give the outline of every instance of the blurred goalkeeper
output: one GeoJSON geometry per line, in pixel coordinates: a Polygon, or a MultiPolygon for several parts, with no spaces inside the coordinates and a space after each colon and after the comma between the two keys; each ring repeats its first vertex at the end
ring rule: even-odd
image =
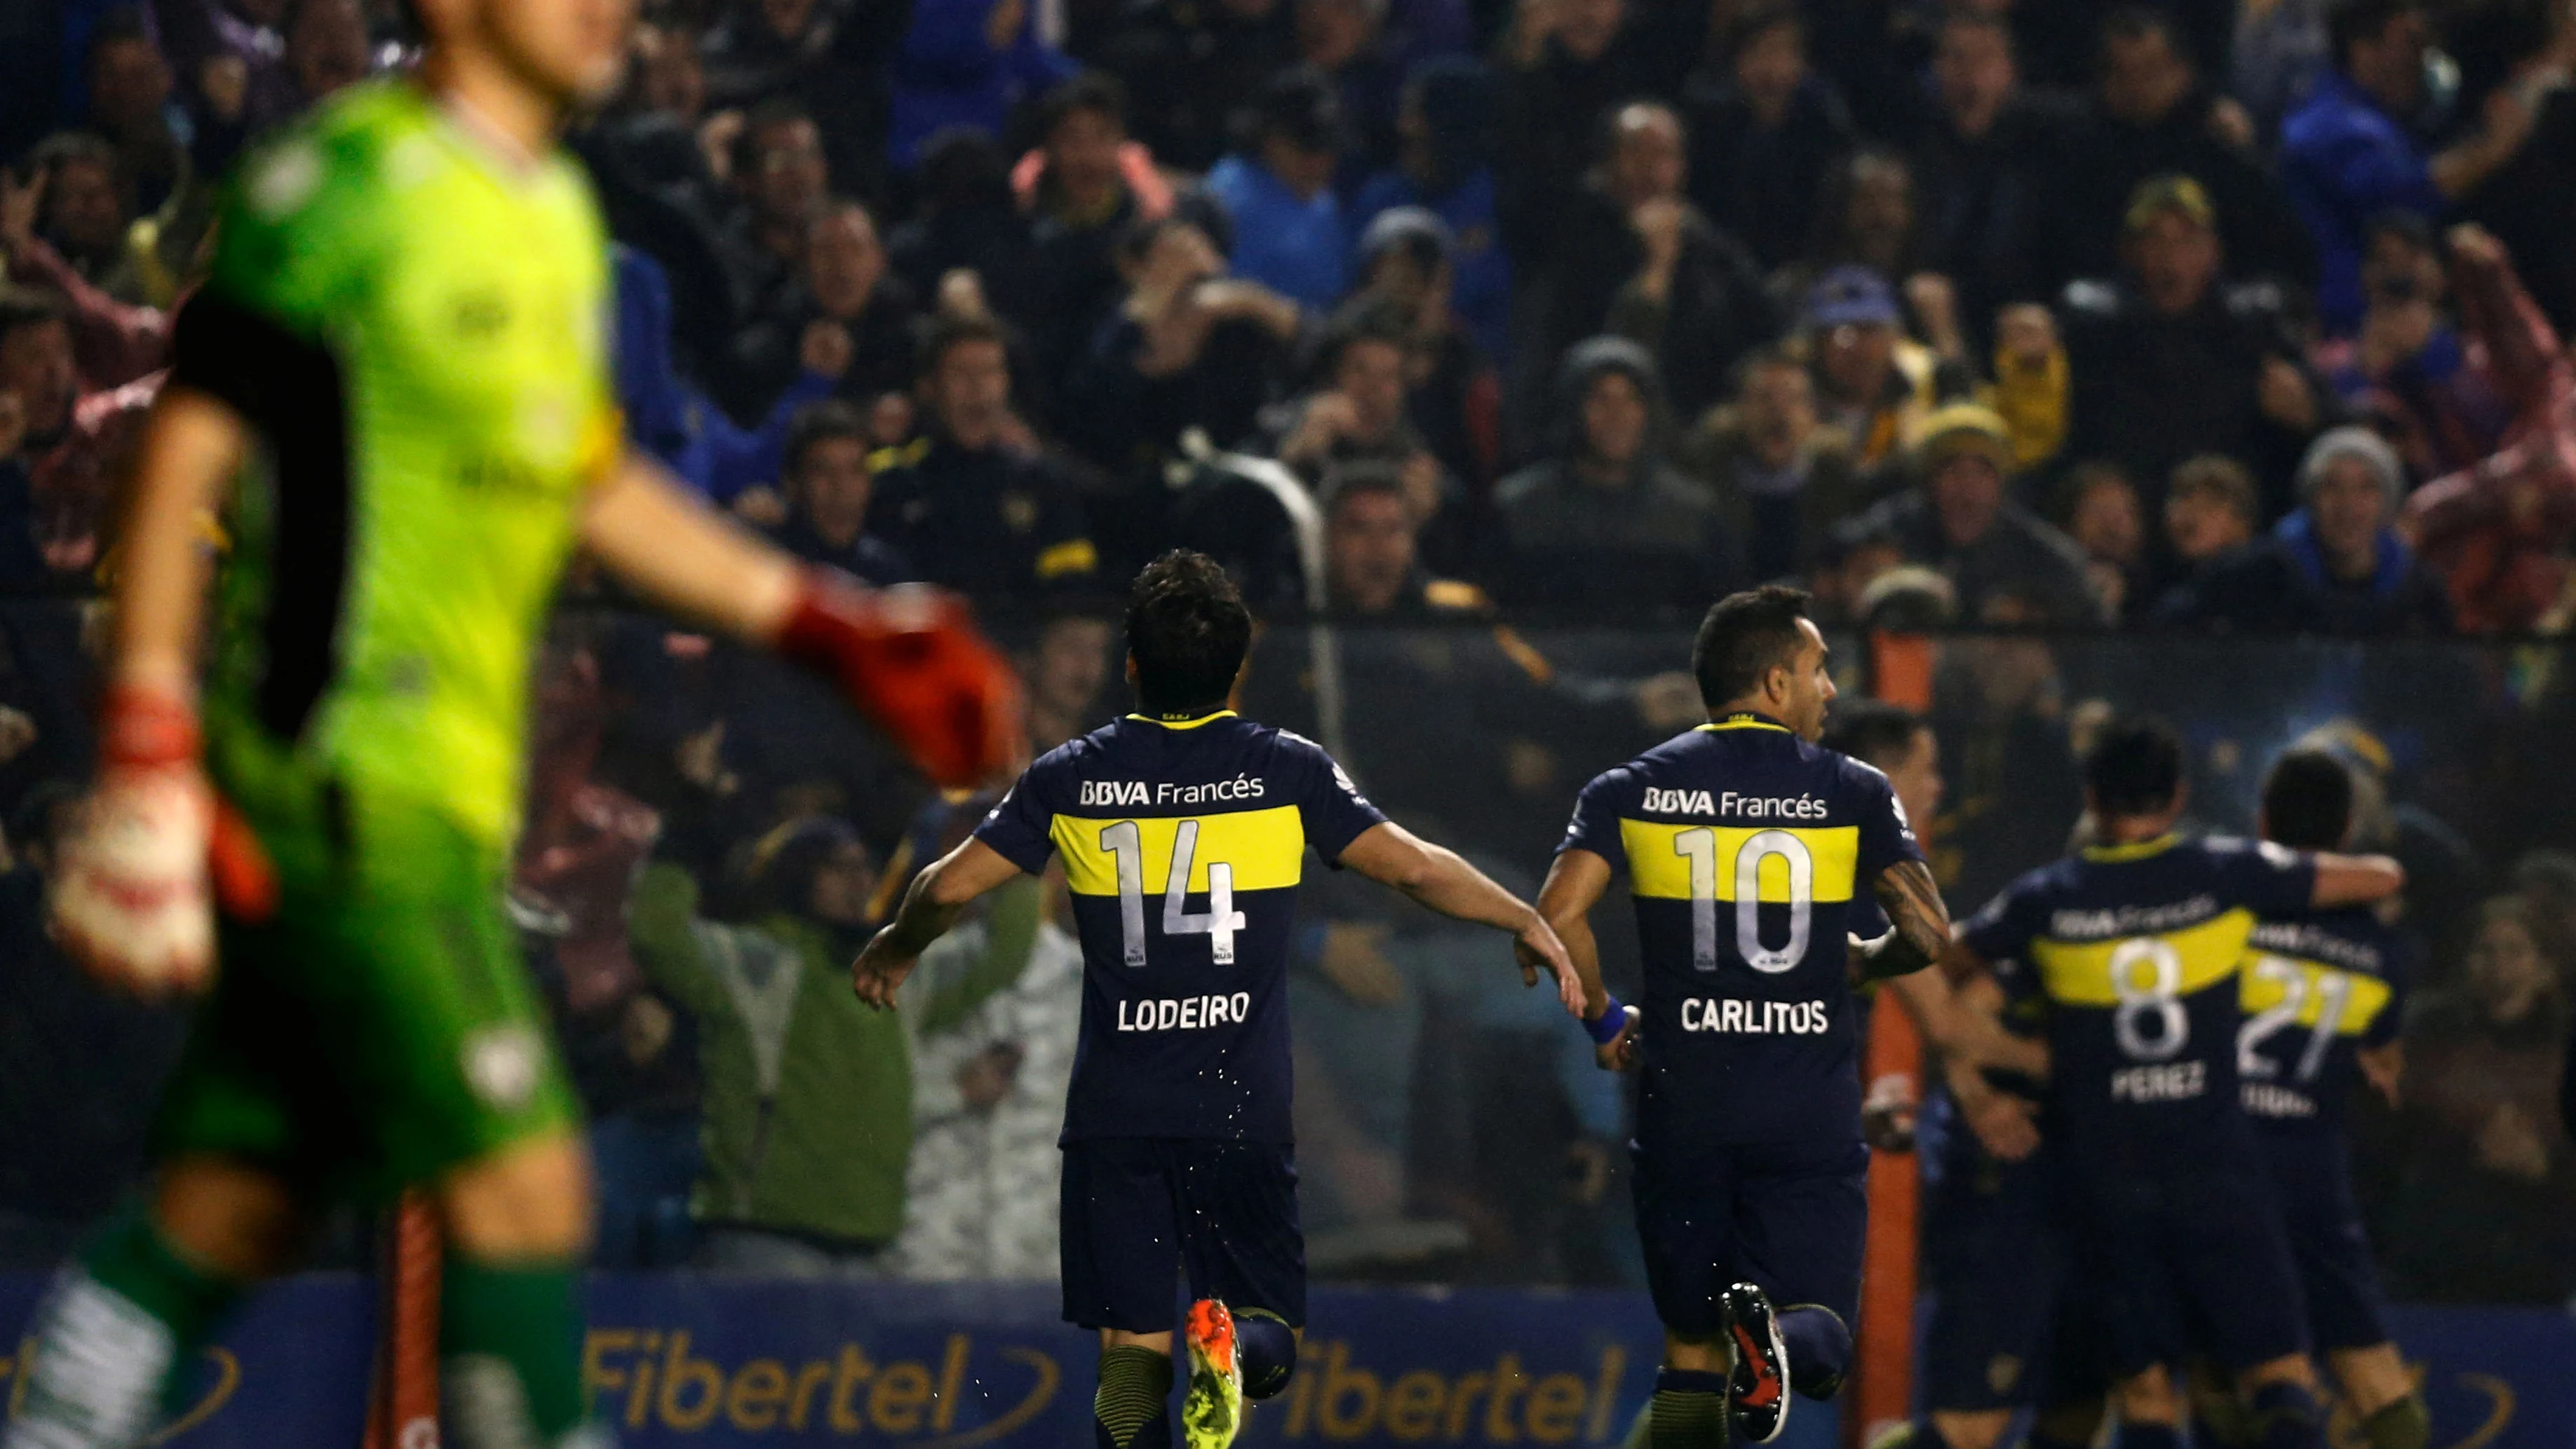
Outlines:
{"type": "Polygon", "coordinates": [[[247,1287],[289,1265],[320,1208],[421,1186],[440,1210],[448,1244],[439,1325],[446,1442],[463,1447],[606,1445],[580,1393],[575,1278],[591,1217],[576,1111],[501,909],[524,759],[525,684],[552,590],[576,545],[661,605],[825,670],[941,784],[974,783],[1017,756],[1008,674],[950,599],[920,592],[872,594],[746,541],[622,447],[606,369],[607,257],[593,198],[554,138],[567,113],[607,94],[625,56],[632,0],[416,0],[428,47],[417,79],[355,87],[248,158],[224,206],[212,279],[178,317],[173,373],[142,445],[118,584],[99,785],[66,847],[53,910],[59,936],[103,982],[146,995],[209,992],[157,1126],[157,1172],[142,1210],[108,1228],[59,1282],[7,1449],[123,1449],[152,1434],[171,1383],[247,1287]],[[199,519],[221,506],[234,545],[220,582],[201,732],[194,679],[204,584],[199,519]]]}

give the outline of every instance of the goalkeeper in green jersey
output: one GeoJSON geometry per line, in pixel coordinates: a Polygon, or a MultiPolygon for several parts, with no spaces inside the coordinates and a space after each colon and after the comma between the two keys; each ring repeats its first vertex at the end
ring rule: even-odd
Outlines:
{"type": "Polygon", "coordinates": [[[147,1201],[101,1235],[57,1285],[4,1449],[126,1449],[152,1434],[173,1381],[245,1289],[288,1265],[320,1208],[418,1186],[438,1208],[447,1241],[439,1328],[446,1442],[464,1449],[605,1444],[580,1391],[575,1283],[591,1212],[576,1110],[501,909],[524,760],[525,681],[566,554],[579,545],[640,592],[702,623],[824,669],[942,785],[972,784],[1015,760],[1017,708],[1007,672],[949,597],[912,589],[877,593],[799,565],[723,526],[622,445],[608,378],[606,242],[584,181],[554,143],[566,113],[605,94],[622,69],[633,0],[415,0],[428,46],[417,78],[353,87],[248,157],[225,202],[212,277],[177,317],[173,373],[141,445],[115,603],[100,782],[65,844],[51,912],[60,938],[105,983],[149,994],[206,993],[190,1047],[164,1098],[147,1201]],[[194,684],[205,582],[198,518],[220,505],[235,543],[218,585],[211,670],[200,701],[194,684]]]}

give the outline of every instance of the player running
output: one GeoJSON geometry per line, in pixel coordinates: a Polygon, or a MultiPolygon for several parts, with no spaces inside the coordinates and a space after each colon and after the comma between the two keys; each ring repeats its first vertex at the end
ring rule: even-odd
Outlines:
{"type": "Polygon", "coordinates": [[[1777,1437],[1786,1421],[1790,1391],[1830,1398],[1847,1370],[1860,1285],[1866,1165],[1850,979],[1914,972],[1936,959],[1948,940],[1947,914],[1901,806],[1882,772],[1816,745],[1833,693],[1823,641],[1800,591],[1774,586],[1729,596],[1710,609],[1694,643],[1693,666],[1711,721],[1590,782],[1541,894],[1540,909],[1565,942],[1587,992],[1585,1014],[1606,1065],[1645,1064],[1634,1147],[1636,1209],[1649,1280],[1667,1346],[1648,1415],[1654,1449],[1723,1445],[1730,1425],[1757,1443],[1777,1437]],[[1588,915],[1623,865],[1629,876],[1647,975],[1643,1007],[1623,1007],[1603,989],[1588,915]],[[1846,938],[1861,885],[1867,884],[1895,928],[1868,943],[1846,938]]]}
{"type": "Polygon", "coordinates": [[[2324,1439],[2291,1254],[2270,1201],[2256,1137],[2238,1106],[2239,963],[2257,919],[2371,903],[2399,890],[2404,874],[2392,859],[2301,853],[2268,843],[2178,839],[2173,832],[2187,799],[2179,740],[2162,724],[2124,721],[2107,726],[2084,762],[2086,800],[2099,844],[2021,877],[1976,915],[1942,963],[1954,983],[1991,969],[2013,1000],[2044,999],[2052,1082],[2045,1121],[2066,1229],[2120,1415],[2120,1449],[2176,1449],[2182,1404],[2173,1375],[2198,1348],[2233,1377],[2264,1449],[2321,1449],[2324,1439]]]}
{"type": "MultiPolygon", "coordinates": [[[[2430,1433],[2427,1410],[2390,1336],[2382,1293],[2353,1191],[2345,1113],[2357,1082],[2364,1080],[2394,1102],[2403,1052],[2397,1037],[2409,954],[2403,940],[2369,908],[2351,907],[2266,916],[2253,930],[2241,972],[2242,1027],[2236,1040],[2241,1099],[2280,1207],[2306,1307],[2312,1347],[2323,1355],[2371,1449],[2423,1449],[2430,1433]]],[[[2282,755],[2265,778],[2261,825],[2266,840],[2294,849],[2333,850],[2345,843],[2350,827],[2354,785],[2346,767],[2330,753],[2302,749],[2282,755]]]]}
{"type": "Polygon", "coordinates": [[[1105,1449],[1168,1445],[1176,1266],[1188,1276],[1191,1376],[1183,1413],[1189,1449],[1221,1449],[1235,1439],[1244,1399],[1277,1395],[1294,1370],[1306,1288],[1291,1142],[1289,1017],[1283,982],[1305,852],[1394,887],[1440,913],[1512,932],[1526,981],[1550,970],[1571,1013],[1582,991],[1556,935],[1536,912],[1457,857],[1385,820],[1322,749],[1300,736],[1242,720],[1227,705],[1250,646],[1251,618],[1224,572],[1206,556],[1176,551],[1148,566],[1135,581],[1127,610],[1128,674],[1141,710],[1039,758],[969,840],[916,878],[894,920],[870,942],[853,968],[855,989],[872,1004],[889,1007],[917,957],[978,896],[1062,856],[1087,970],[1079,1042],[1062,1143],[1063,1317],[1102,1335],[1094,1438],[1105,1449]]]}
{"type": "Polygon", "coordinates": [[[554,147],[560,122],[613,87],[626,55],[626,0],[418,0],[428,47],[417,79],[355,86],[250,157],[224,205],[211,279],[178,316],[173,371],[142,442],[115,593],[100,784],[66,847],[53,913],[64,942],[104,981],[151,995],[211,989],[160,1113],[148,1207],[105,1230],[52,1295],[8,1449],[125,1449],[152,1433],[161,1400],[245,1289],[291,1263],[304,1232],[334,1199],[428,1188],[446,1233],[438,1336],[447,1442],[470,1449],[604,1443],[579,1381],[575,1282],[592,1216],[576,1110],[502,908],[525,757],[526,678],[566,553],[579,544],[643,594],[735,637],[768,644],[831,673],[943,783],[969,784],[1010,761],[1015,713],[1005,668],[938,595],[871,595],[738,536],[622,447],[607,374],[606,240],[579,168],[554,147]],[[226,505],[229,538],[200,733],[195,683],[203,587],[202,514],[226,505]],[[210,838],[225,916],[208,905],[210,838]]]}

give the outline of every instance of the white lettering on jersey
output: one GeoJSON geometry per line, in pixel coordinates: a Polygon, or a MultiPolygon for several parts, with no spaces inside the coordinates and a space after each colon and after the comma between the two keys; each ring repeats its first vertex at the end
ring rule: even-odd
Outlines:
{"type": "Polygon", "coordinates": [[[2181,1101],[2198,1097],[2206,1091],[2206,1062],[2193,1061],[2141,1066],[2113,1072],[2110,1079],[2110,1097],[2115,1102],[2147,1103],[2181,1101]]]}
{"type": "Polygon", "coordinates": [[[1828,1030],[1830,1019],[1826,1003],[1819,1001],[1788,1002],[1765,1000],[1690,998],[1683,1000],[1680,1016],[1682,1030],[1689,1032],[1714,1032],[1775,1035],[1793,1034],[1802,1035],[1823,1034],[1828,1030]]]}
{"type": "Polygon", "coordinates": [[[1266,780],[1240,775],[1231,780],[1186,784],[1107,780],[1081,781],[1077,790],[1079,807],[1192,806],[1215,802],[1260,799],[1266,794],[1266,780]]]}
{"type": "Polygon", "coordinates": [[[1249,1014],[1249,992],[1238,992],[1230,994],[1122,1001],[1117,1004],[1116,1029],[1123,1032],[1136,1031],[1198,1030],[1244,1022],[1249,1014]]]}

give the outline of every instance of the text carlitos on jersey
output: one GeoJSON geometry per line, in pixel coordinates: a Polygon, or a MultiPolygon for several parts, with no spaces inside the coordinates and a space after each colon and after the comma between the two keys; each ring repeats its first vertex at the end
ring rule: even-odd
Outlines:
{"type": "Polygon", "coordinates": [[[1246,775],[1227,780],[1185,784],[1140,781],[1086,780],[1078,783],[1079,807],[1141,807],[1186,806],[1263,798],[1266,791],[1266,781],[1246,775]]]}
{"type": "Polygon", "coordinates": [[[1681,1002],[1681,1028],[1687,1032],[1716,1032],[1770,1035],[1821,1035],[1829,1029],[1829,1014],[1824,1001],[1793,1002],[1690,997],[1681,1002]]]}

